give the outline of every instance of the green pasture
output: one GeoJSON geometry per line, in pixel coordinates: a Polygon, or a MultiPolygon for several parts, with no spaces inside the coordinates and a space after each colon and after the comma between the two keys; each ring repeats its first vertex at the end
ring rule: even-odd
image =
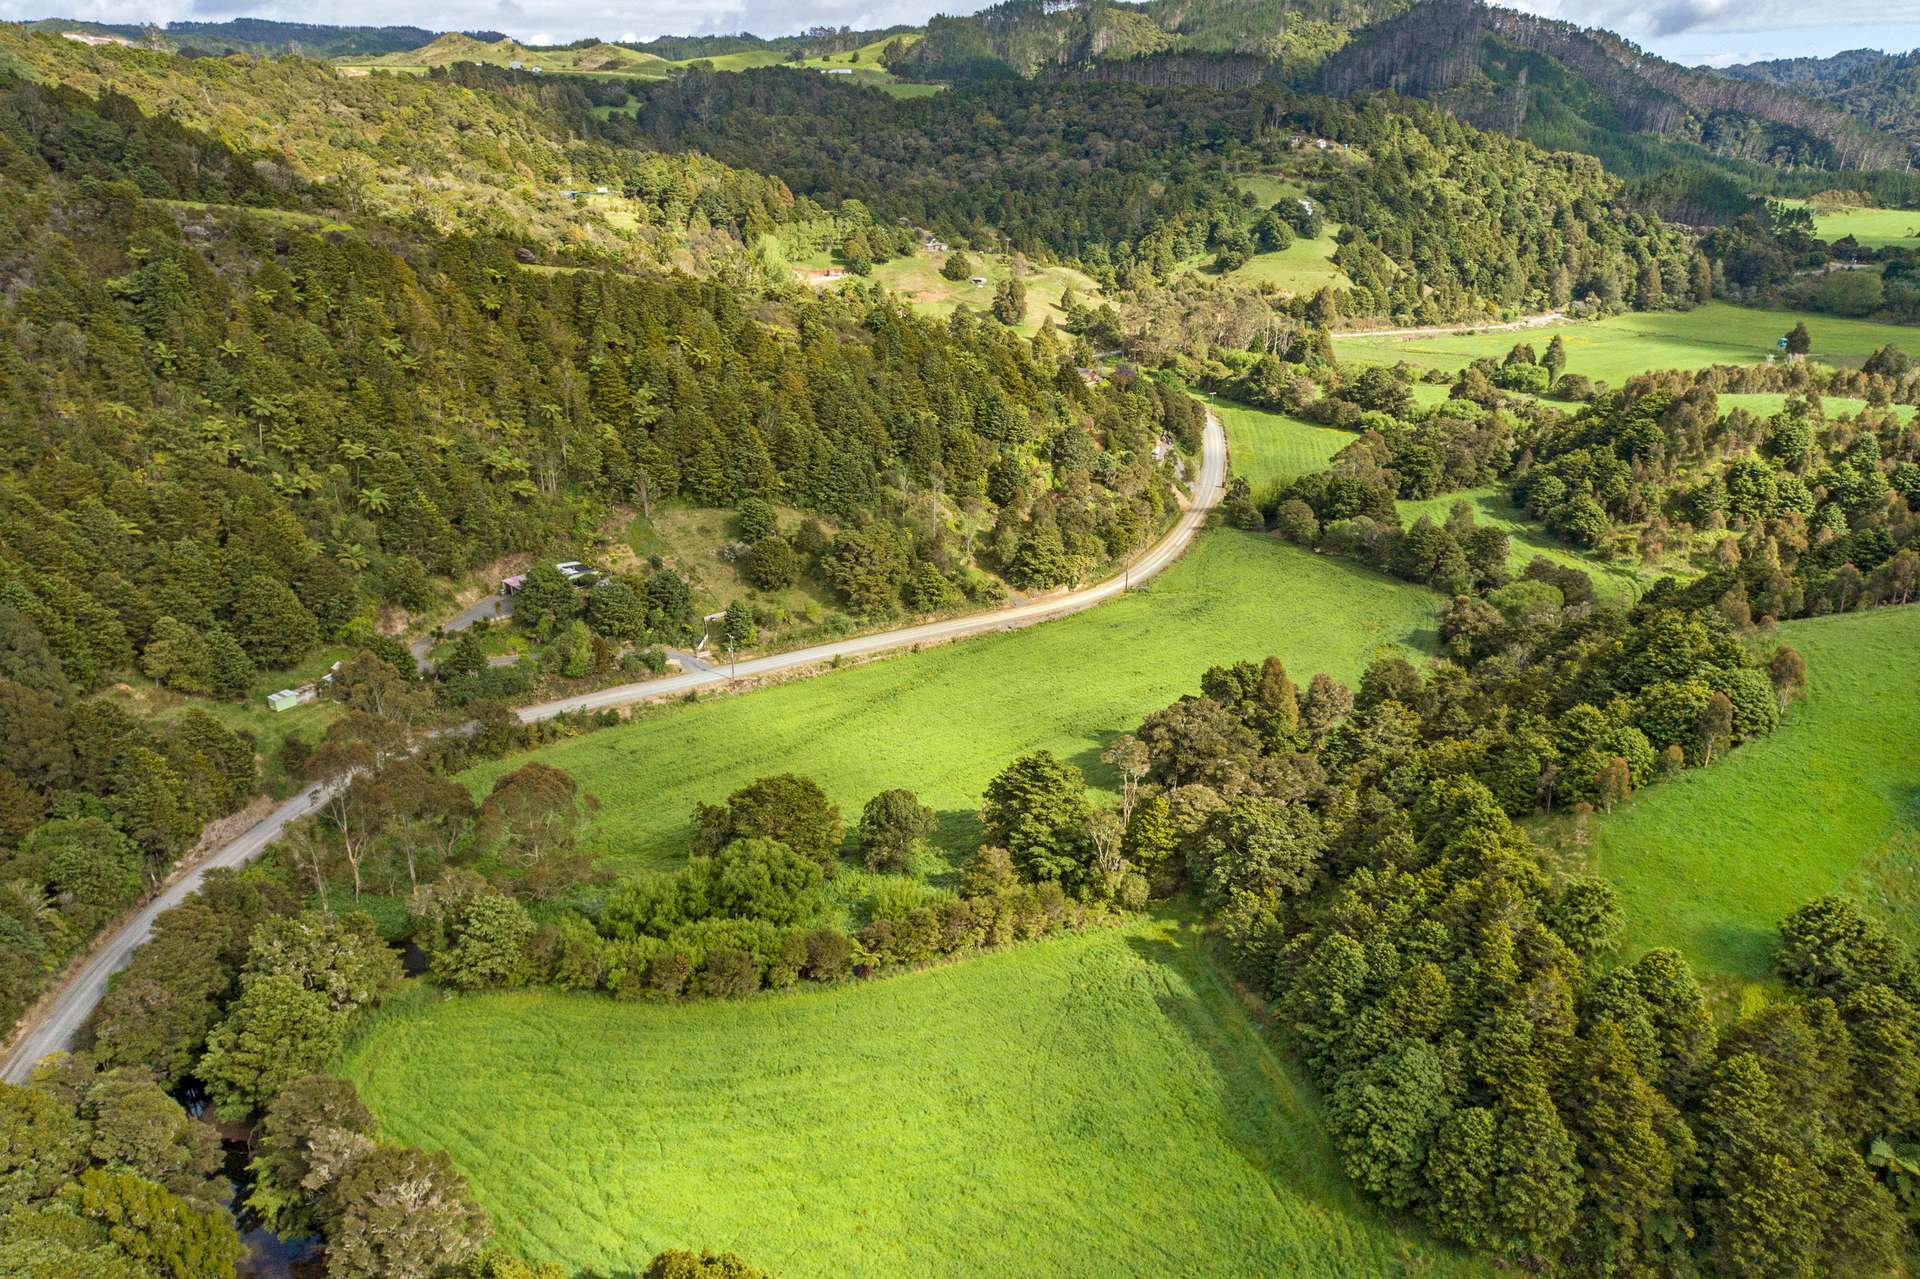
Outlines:
{"type": "MultiPolygon", "coordinates": [[[[1719,409],[1723,414],[1738,406],[1764,419],[1782,412],[1791,396],[1785,393],[1723,393],[1717,397],[1719,409]]],[[[1822,413],[1830,420],[1856,416],[1869,406],[1864,399],[1854,397],[1822,396],[1822,413]]],[[[1915,418],[1916,406],[1895,404],[1885,408],[1899,419],[1910,422],[1915,418]]],[[[1920,348],[1920,340],[1914,344],[1920,348]]]]}
{"type": "Polygon", "coordinates": [[[1654,369],[1694,369],[1716,364],[1754,363],[1763,360],[1798,320],[1806,322],[1813,344],[1811,358],[1831,365],[1856,367],[1876,349],[1890,342],[1920,349],[1920,329],[1833,316],[1745,307],[1715,301],[1685,312],[1636,312],[1590,322],[1570,322],[1528,329],[1391,338],[1356,334],[1336,335],[1336,352],[1344,362],[1393,364],[1403,359],[1419,367],[1454,371],[1483,356],[1502,358],[1517,342],[1529,342],[1540,352],[1556,334],[1562,337],[1568,353],[1567,369],[1617,386],[1636,373],[1654,369]]]}
{"type": "Polygon", "coordinates": [[[1409,526],[1423,516],[1444,525],[1455,503],[1465,501],[1472,507],[1477,525],[1502,528],[1509,536],[1509,565],[1517,574],[1538,555],[1555,563],[1588,572],[1601,594],[1635,597],[1667,571],[1678,576],[1691,575],[1683,565],[1651,566],[1602,560],[1561,541],[1511,503],[1504,488],[1490,487],[1455,492],[1428,499],[1398,501],[1397,505],[1403,524],[1409,526]]]}
{"type": "MultiPolygon", "coordinates": [[[[1814,214],[1815,234],[1823,240],[1832,241],[1851,235],[1863,247],[1899,246],[1909,248],[1920,248],[1920,210],[1865,208],[1840,208],[1827,212],[1814,214]]],[[[1787,204],[1804,205],[1803,201],[1782,201],[1787,204]]]]}
{"type": "MultiPolygon", "coordinates": [[[[677,865],[684,853],[695,802],[715,802],[753,778],[792,770],[815,778],[851,819],[878,790],[908,786],[940,814],[935,843],[957,861],[978,843],[977,808],[986,783],[1018,755],[1045,748],[1081,766],[1097,784],[1112,780],[1097,756],[1114,736],[1135,730],[1144,714],[1196,689],[1203,670],[1217,663],[1279,655],[1301,684],[1319,670],[1351,683],[1374,656],[1397,652],[1417,659],[1435,649],[1439,598],[1431,592],[1258,535],[1220,529],[1204,534],[1178,563],[1139,591],[1080,614],[1021,630],[910,653],[753,692],[645,710],[628,724],[549,746],[534,756],[572,773],[603,804],[583,842],[616,870],[677,865]]],[[[514,756],[462,775],[476,789],[525,760],[514,756]]]]}
{"type": "MultiPolygon", "coordinates": [[[[1349,288],[1352,283],[1331,259],[1338,246],[1336,236],[1340,226],[1329,223],[1315,239],[1296,239],[1287,249],[1257,254],[1235,270],[1222,274],[1210,270],[1213,254],[1203,254],[1183,261],[1182,270],[1202,272],[1210,278],[1255,287],[1269,283],[1291,294],[1317,291],[1320,287],[1349,288]]],[[[1253,196],[1263,210],[1284,198],[1297,198],[1305,194],[1305,187],[1300,182],[1275,174],[1256,173],[1235,176],[1236,185],[1253,196]]]]}
{"type": "Polygon", "coordinates": [[[1209,400],[1228,437],[1232,474],[1246,478],[1257,496],[1272,491],[1296,477],[1326,469],[1334,455],[1358,438],[1354,433],[1311,423],[1293,416],[1228,401],[1209,400]]]}
{"type": "Polygon", "coordinates": [[[1029,944],[875,982],[730,1001],[658,1006],[547,992],[407,1000],[381,1016],[348,1053],[345,1070],[380,1121],[384,1139],[449,1152],[509,1248],[573,1272],[630,1273],[666,1247],[728,1249],[786,1279],[972,1279],[976,1276],[1443,1276],[1489,1273],[1487,1267],[1386,1222],[1361,1202],[1340,1172],[1301,1076],[1273,1052],[1208,959],[1194,926],[1167,917],[1029,944]]]}
{"type": "Polygon", "coordinates": [[[1647,789],[1609,816],[1597,819],[1589,854],[1593,867],[1621,892],[1631,948],[1678,945],[1701,970],[1753,981],[1767,975],[1777,922],[1797,906],[1828,891],[1852,891],[1877,905],[1910,934],[1914,933],[1916,833],[1920,826],[1920,607],[1908,606],[1785,623],[1777,637],[1802,652],[1809,671],[1809,693],[1771,737],[1743,745],[1719,762],[1647,789]]]}

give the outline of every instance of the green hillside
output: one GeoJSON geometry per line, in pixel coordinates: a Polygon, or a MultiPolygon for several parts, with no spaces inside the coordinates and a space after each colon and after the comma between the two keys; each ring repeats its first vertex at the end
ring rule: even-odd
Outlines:
{"type": "Polygon", "coordinates": [[[1177,1273],[1193,1276],[1402,1274],[1440,1277],[1487,1272],[1367,1209],[1336,1170],[1310,1091],[1269,1046],[1210,962],[1195,927],[1166,918],[1029,945],[872,984],[737,1003],[658,1008],[546,993],[416,1000],[383,1017],[350,1052],[346,1068],[392,1139],[450,1152],[510,1246],[573,1268],[626,1271],[666,1246],[729,1248],[789,1279],[964,1279],[985,1274],[1041,1273],[1068,1279],[1177,1273]]]}
{"type": "Polygon", "coordinates": [[[1770,738],[1744,746],[1722,762],[1645,791],[1614,814],[1598,820],[1589,856],[1592,867],[1619,887],[1633,946],[1677,945],[1704,969],[1747,981],[1767,975],[1776,925],[1789,911],[1817,895],[1838,890],[1859,895],[1911,935],[1920,877],[1920,663],[1920,606],[1784,623],[1777,638],[1801,651],[1809,668],[1808,696],[1770,738]]]}

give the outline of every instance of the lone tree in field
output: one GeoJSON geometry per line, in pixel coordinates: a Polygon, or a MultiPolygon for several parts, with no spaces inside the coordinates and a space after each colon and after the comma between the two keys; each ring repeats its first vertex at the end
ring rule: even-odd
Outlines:
{"type": "Polygon", "coordinates": [[[837,857],[844,830],[840,812],[813,780],[784,774],[760,779],[732,793],[723,806],[701,804],[696,807],[693,852],[711,854],[736,839],[760,836],[776,840],[816,862],[830,878],[837,868],[837,857]]]}
{"type": "Polygon", "coordinates": [[[1776,649],[1769,661],[1769,675],[1781,708],[1783,712],[1790,702],[1804,695],[1806,680],[1806,664],[1804,658],[1793,647],[1783,644],[1776,649]]]}
{"type": "Polygon", "coordinates": [[[961,250],[955,250],[948,255],[940,270],[941,277],[952,282],[967,281],[974,273],[974,267],[970,258],[961,250]]]}
{"type": "Polygon", "coordinates": [[[920,803],[912,790],[892,789],[877,794],[865,805],[858,828],[858,839],[868,870],[910,871],[918,846],[932,833],[935,817],[934,811],[920,803]]]}
{"type": "Polygon", "coordinates": [[[1730,747],[1733,728],[1733,707],[1730,699],[1723,693],[1715,691],[1701,711],[1698,723],[1698,739],[1703,762],[1710,765],[1717,751],[1724,751],[1730,747]]]}
{"type": "Polygon", "coordinates": [[[1626,760],[1619,756],[1612,756],[1600,767],[1595,778],[1595,790],[1597,802],[1603,811],[1610,813],[1615,805],[1629,797],[1632,791],[1629,768],[1626,760]]]}
{"type": "Polygon", "coordinates": [[[1811,351],[1811,341],[1810,334],[1804,322],[1797,323],[1787,336],[1785,349],[1790,355],[1803,356],[1811,351]]]}

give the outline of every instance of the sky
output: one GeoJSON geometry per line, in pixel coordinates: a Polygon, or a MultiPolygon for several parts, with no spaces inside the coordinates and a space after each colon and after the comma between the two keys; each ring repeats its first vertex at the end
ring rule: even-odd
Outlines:
{"type": "MultiPolygon", "coordinates": [[[[60,16],[114,22],[219,21],[241,16],[350,25],[408,24],[439,30],[499,30],[529,44],[563,42],[587,36],[631,41],[666,34],[713,34],[746,30],[771,37],[823,24],[868,29],[923,21],[933,12],[968,12],[981,6],[974,0],[709,0],[648,0],[642,4],[589,0],[343,0],[319,6],[308,0],[64,0],[0,0],[0,20],[60,16]]],[[[1768,58],[1825,55],[1861,46],[1902,52],[1920,47],[1920,0],[1564,0],[1504,0],[1511,6],[1589,26],[1607,27],[1676,62],[1719,66],[1768,58]]]]}

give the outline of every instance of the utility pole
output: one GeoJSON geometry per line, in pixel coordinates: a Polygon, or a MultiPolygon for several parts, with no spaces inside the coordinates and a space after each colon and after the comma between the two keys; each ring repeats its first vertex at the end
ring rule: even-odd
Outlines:
{"type": "Polygon", "coordinates": [[[730,640],[727,644],[727,650],[729,658],[730,673],[729,676],[730,680],[734,678],[737,673],[737,663],[735,659],[735,644],[730,640]]]}

